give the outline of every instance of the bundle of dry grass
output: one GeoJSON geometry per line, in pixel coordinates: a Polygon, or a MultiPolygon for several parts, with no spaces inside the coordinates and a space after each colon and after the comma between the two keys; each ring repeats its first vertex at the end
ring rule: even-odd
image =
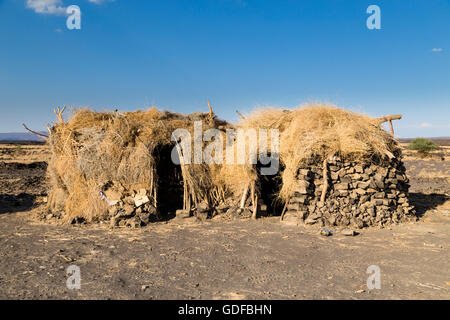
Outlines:
{"type": "Polygon", "coordinates": [[[213,127],[227,127],[226,123],[207,113],[196,113],[189,115],[158,111],[155,107],[145,111],[127,112],[96,112],[84,109],[75,111],[68,123],[61,120],[53,126],[48,141],[53,155],[48,168],[50,180],[49,209],[55,213],[61,213],[66,220],[81,219],[89,222],[118,217],[133,217],[139,214],[143,223],[147,223],[151,215],[168,203],[174,205],[183,200],[192,203],[189,207],[194,207],[203,201],[210,203],[219,198],[223,194],[213,181],[219,180],[213,176],[217,171],[213,166],[203,165],[181,165],[181,172],[177,171],[177,167],[172,163],[170,155],[175,143],[171,138],[174,130],[181,128],[192,131],[194,121],[202,119],[206,129],[213,127]],[[161,184],[167,185],[164,193],[159,194],[161,184]],[[181,192],[181,201],[177,197],[177,192],[181,192]]]}
{"type": "MultiPolygon", "coordinates": [[[[349,161],[377,161],[385,157],[393,157],[398,149],[396,141],[382,128],[380,119],[378,119],[348,111],[333,106],[319,105],[312,105],[292,110],[284,110],[273,108],[259,109],[249,114],[239,123],[238,127],[244,129],[278,129],[280,136],[279,158],[284,170],[282,174],[282,186],[278,196],[285,201],[292,195],[298,170],[309,163],[320,163],[333,156],[338,156],[349,161]]],[[[258,181],[258,173],[254,170],[254,166],[233,165],[223,168],[226,172],[223,176],[225,180],[225,184],[236,189],[236,184],[240,185],[238,189],[245,190],[245,185],[249,182],[258,181]]],[[[277,152],[271,148],[269,143],[268,152],[277,152]]]]}

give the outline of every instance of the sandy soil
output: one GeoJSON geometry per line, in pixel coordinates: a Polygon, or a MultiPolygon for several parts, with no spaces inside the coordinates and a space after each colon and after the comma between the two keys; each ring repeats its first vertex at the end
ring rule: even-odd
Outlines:
{"type": "Polygon", "coordinates": [[[438,159],[426,160],[407,158],[406,164],[411,182],[411,200],[421,217],[419,222],[392,226],[386,229],[364,229],[356,237],[346,237],[335,229],[330,237],[321,236],[317,227],[296,227],[279,224],[277,216],[256,220],[225,220],[219,217],[202,223],[193,218],[156,223],[142,229],[110,228],[105,225],[59,225],[55,220],[43,221],[37,218],[45,200],[45,163],[47,152],[40,145],[29,158],[26,151],[14,162],[14,157],[3,154],[0,163],[0,299],[273,299],[450,299],[450,185],[443,175],[449,173],[449,162],[438,159]],[[71,265],[78,265],[81,271],[81,290],[69,290],[66,286],[66,268],[71,265]],[[368,276],[366,269],[372,265],[380,266],[381,273],[381,289],[368,290],[366,283],[368,276]],[[425,168],[429,175],[419,174],[425,168]]]}

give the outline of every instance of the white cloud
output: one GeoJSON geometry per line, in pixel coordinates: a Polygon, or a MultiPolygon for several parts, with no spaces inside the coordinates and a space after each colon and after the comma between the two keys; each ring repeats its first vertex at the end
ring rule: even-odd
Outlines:
{"type": "Polygon", "coordinates": [[[441,52],[444,50],[441,48],[434,48],[430,51],[435,52],[441,52]]]}
{"type": "Polygon", "coordinates": [[[425,122],[421,123],[421,125],[420,123],[419,128],[429,128],[433,127],[433,125],[429,123],[425,122]]]}
{"type": "Polygon", "coordinates": [[[27,0],[26,3],[26,8],[32,9],[33,10],[37,13],[41,14],[60,15],[65,15],[66,13],[66,9],[67,8],[63,7],[63,4],[61,0],[27,0]]]}

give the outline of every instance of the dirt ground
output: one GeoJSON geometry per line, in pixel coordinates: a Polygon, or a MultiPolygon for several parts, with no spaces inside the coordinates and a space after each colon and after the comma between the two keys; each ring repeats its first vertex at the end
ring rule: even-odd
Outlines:
{"type": "Polygon", "coordinates": [[[193,218],[156,223],[140,229],[117,228],[111,229],[105,225],[60,225],[55,220],[43,221],[37,218],[46,201],[45,172],[48,153],[45,147],[32,145],[22,146],[3,144],[0,148],[0,299],[450,299],[450,164],[448,149],[444,149],[444,160],[439,156],[428,159],[419,159],[406,153],[405,162],[411,182],[411,202],[415,205],[420,217],[419,222],[397,225],[384,229],[362,229],[357,236],[348,237],[333,229],[333,236],[320,236],[318,227],[281,225],[277,216],[255,220],[229,220],[219,217],[203,222],[198,221],[193,218]],[[81,289],[69,290],[66,285],[67,276],[66,269],[72,265],[79,266],[81,274],[81,289]],[[371,264],[380,267],[381,289],[370,289],[365,285],[369,275],[366,271],[371,264]]]}

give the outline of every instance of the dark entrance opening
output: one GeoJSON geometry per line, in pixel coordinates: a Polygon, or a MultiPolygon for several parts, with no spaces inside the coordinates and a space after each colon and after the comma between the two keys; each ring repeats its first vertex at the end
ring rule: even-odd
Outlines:
{"type": "Polygon", "coordinates": [[[165,145],[163,146],[159,146],[155,151],[159,158],[156,170],[158,178],[157,204],[159,213],[163,219],[170,219],[175,217],[175,210],[183,208],[183,181],[182,177],[181,166],[174,164],[171,158],[171,153],[173,146],[169,145],[165,145]]]}
{"type": "Polygon", "coordinates": [[[276,174],[272,175],[265,175],[261,174],[261,168],[265,166],[258,161],[256,167],[258,174],[258,184],[260,192],[259,197],[259,204],[258,216],[280,216],[283,210],[284,204],[278,196],[281,186],[282,179],[281,178],[281,173],[284,169],[281,164],[279,169],[276,174]],[[263,205],[265,205],[267,210],[261,210],[264,208],[263,205]]]}

